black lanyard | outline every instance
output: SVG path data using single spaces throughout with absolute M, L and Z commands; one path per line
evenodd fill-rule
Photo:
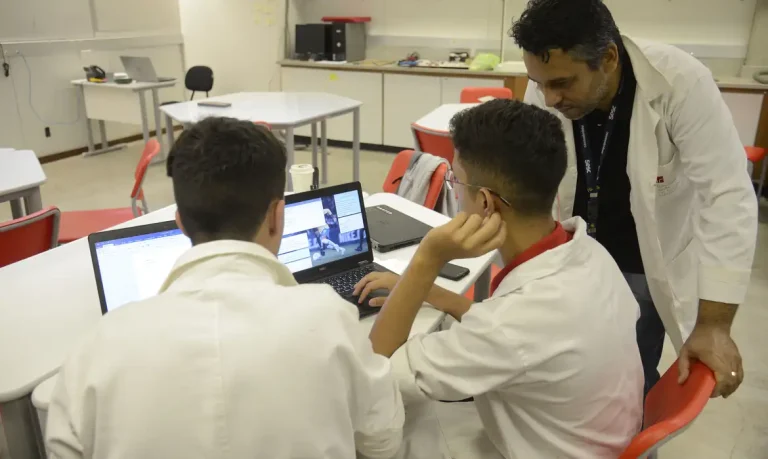
M 584 119 L 576 121 L 576 126 L 582 142 L 582 156 L 581 161 L 583 165 L 583 171 L 586 184 L 588 196 L 587 217 L 587 232 L 591 237 L 596 237 L 600 183 L 600 173 L 607 149 L 616 124 L 616 120 L 624 84 L 624 74 L 622 74 L 620 85 L 611 107 L 605 126 L 604 132 L 604 136 L 599 158 L 594 156 L 588 136 L 586 123 Z

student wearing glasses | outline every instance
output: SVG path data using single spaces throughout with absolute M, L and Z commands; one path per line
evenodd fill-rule
M 371 304 L 384 303 L 370 335 L 375 352 L 391 358 L 393 370 L 407 406 L 425 400 L 459 401 L 472 396 L 486 433 L 499 455 L 508 458 L 563 457 L 580 458 L 617 457 L 640 429 L 642 416 L 643 372 L 634 332 L 640 308 L 619 268 L 606 249 L 586 233 L 586 223 L 578 216 L 558 224 L 551 213 L 559 184 L 566 170 L 566 145 L 560 121 L 542 109 L 516 101 L 494 100 L 457 114 L 450 124 L 457 153 L 448 180 L 457 192 L 463 212 L 447 224 L 428 232 L 402 277 L 378 273 L 369 275 L 356 287 L 363 300 L 372 289 L 390 288 L 390 296 Z M 506 266 L 492 281 L 492 298 L 478 304 L 433 285 L 441 267 L 450 260 L 478 256 L 497 249 Z M 415 317 L 425 301 L 459 320 L 451 329 L 407 339 Z

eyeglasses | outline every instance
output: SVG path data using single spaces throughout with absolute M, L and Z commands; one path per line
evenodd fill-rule
M 456 185 L 462 185 L 468 187 L 479 189 L 486 189 L 489 193 L 498 198 L 507 206 L 512 207 L 511 203 L 506 199 L 496 192 L 486 187 L 475 185 L 467 184 L 462 182 L 457 179 L 453 170 L 449 168 L 447 172 L 446 172 L 444 180 L 448 184 L 449 188 L 453 190 Z

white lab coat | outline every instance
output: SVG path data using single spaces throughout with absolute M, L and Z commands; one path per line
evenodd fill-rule
M 392 367 L 407 407 L 425 400 L 460 400 L 473 396 L 487 436 L 505 459 L 567 458 L 617 458 L 640 428 L 642 420 L 643 372 L 635 335 L 639 306 L 615 262 L 601 245 L 586 234 L 586 224 L 581 218 L 574 218 L 563 223 L 564 229 L 575 232 L 571 241 L 543 253 L 513 269 L 503 280 L 490 299 L 475 305 L 448 330 L 413 337 L 392 356 Z
M 757 200 L 747 172 L 746 156 L 730 113 L 722 98 L 710 71 L 695 58 L 673 46 L 623 38 L 637 81 L 628 150 L 627 173 L 631 182 L 630 205 L 636 224 L 642 259 L 652 298 L 673 344 L 679 350 L 695 324 L 699 299 L 738 304 L 744 303 L 749 282 L 756 241 L 757 219 Z M 548 109 L 563 121 L 568 150 L 568 165 L 565 177 L 560 186 L 555 212 L 558 218 L 565 219 L 572 215 L 578 173 L 572 123 L 553 109 Z M 525 102 L 545 108 L 543 96 L 531 80 L 525 95 Z
M 340 298 L 329 286 L 310 285 L 297 286 L 289 270 L 261 245 L 236 241 L 218 241 L 195 246 L 180 257 L 157 297 L 122 307 L 104 316 L 96 331 L 79 345 L 61 369 L 59 381 L 48 410 L 47 447 L 54 458 L 310 458 L 355 458 L 355 448 L 371 457 L 392 457 L 402 441 L 403 405 L 390 371 L 390 360 L 373 353 L 370 341 L 359 324 L 357 308 Z

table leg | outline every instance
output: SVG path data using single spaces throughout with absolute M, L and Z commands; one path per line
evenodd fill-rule
M 10 458 L 30 458 L 41 459 L 45 457 L 45 449 L 40 425 L 36 410 L 31 401 L 31 395 L 7 402 L 0 403 L 0 411 L 3 417 L 2 425 L 7 443 Z
M 313 167 L 318 167 L 317 156 L 318 152 L 317 131 L 317 123 L 313 123 L 311 126 L 311 136 L 312 158 L 312 163 Z
M 142 129 L 144 144 L 145 145 L 149 142 L 150 138 L 149 134 L 149 130 L 148 119 L 147 114 L 146 103 L 143 91 L 138 91 L 137 94 L 139 99 L 142 125 Z
M 42 210 L 42 203 L 40 189 L 41 188 L 37 187 L 28 195 L 25 198 L 26 213 L 29 215 L 35 212 Z
M 99 120 L 99 127 L 101 143 L 99 148 L 103 150 L 109 147 L 106 132 L 105 120 Z
M 154 116 L 155 122 L 156 138 L 160 145 L 160 155 L 152 162 L 155 163 L 162 162 L 166 155 L 166 151 L 162 134 L 162 129 L 161 122 L 162 124 L 161 115 L 159 101 L 159 93 L 157 88 L 151 89 L 152 95 L 152 99 Z
M 326 186 L 328 182 L 328 149 L 327 126 L 327 120 L 323 119 L 320 124 L 321 124 L 321 148 L 322 160 L 321 169 L 321 183 Z
M 95 147 L 93 137 L 93 131 L 91 121 L 87 116 L 87 111 L 85 99 L 85 89 L 84 85 L 79 85 L 79 95 L 82 112 L 86 114 L 85 117 L 86 132 L 88 145 L 88 153 L 93 154 L 95 151 Z
M 766 174 L 768 170 L 768 156 L 762 160 L 762 167 L 760 179 L 759 178 L 760 182 L 758 186 L 757 195 L 758 203 L 762 197 L 763 188 L 765 187 Z
M 287 191 L 293 191 L 293 186 L 291 176 L 289 171 L 294 162 L 295 148 L 294 131 L 294 127 L 287 127 L 285 137 L 287 160 L 286 168 L 287 180 Z
M 80 100 L 82 112 L 86 114 L 85 121 L 88 151 L 82 154 L 85 157 L 92 156 L 109 152 L 125 148 L 127 145 L 117 145 L 109 147 L 107 143 L 105 122 L 103 120 L 99 120 L 99 127 L 101 139 L 100 149 L 96 150 L 93 135 L 93 128 L 90 120 L 87 116 L 87 110 L 85 100 L 85 88 L 83 85 L 79 85 Z
M 358 106 L 353 112 L 353 181 L 359 181 L 360 169 L 360 109 Z
M 484 270 L 483 273 L 479 276 L 474 285 L 474 301 L 478 303 L 483 301 L 490 296 L 491 270 L 490 266 Z
M 15 199 L 10 201 L 11 211 L 13 219 L 17 219 L 23 217 L 25 214 L 21 199 Z
M 173 119 L 169 115 L 165 115 L 166 125 L 166 133 L 168 146 L 167 152 L 169 153 L 174 143 Z M 167 155 L 164 157 L 167 158 Z

